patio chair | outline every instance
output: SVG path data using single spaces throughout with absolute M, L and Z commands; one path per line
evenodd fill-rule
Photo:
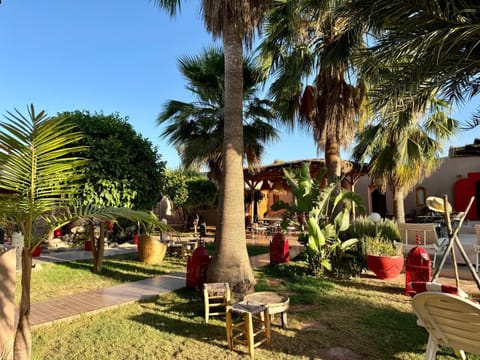
M 441 292 L 427 291 L 418 294 L 413 298 L 412 302 L 414 310 L 418 317 L 418 324 L 426 329 L 429 334 L 425 356 L 425 360 L 434 360 L 439 345 L 446 346 L 454 349 L 458 357 L 466 360 L 465 353 L 480 354 L 480 306 L 472 301 L 459 296 Z
M 474 250 L 476 254 L 476 265 L 475 263 L 476 272 L 479 272 L 480 260 L 480 224 L 476 224 L 475 227 L 476 238 L 476 242 L 474 245 Z
M 252 236 L 254 237 L 258 235 L 265 235 L 268 229 L 267 226 L 257 223 L 253 223 L 252 226 Z
M 230 288 L 228 283 L 204 283 L 203 285 L 204 307 L 205 323 L 208 323 L 210 316 L 217 315 L 226 315 L 226 308 L 229 304 L 231 300 L 231 293 Z
M 417 246 L 417 236 L 419 237 L 421 246 L 425 248 L 431 256 L 433 255 L 432 267 L 435 268 L 437 255 L 443 254 L 448 244 L 448 239 L 439 239 L 437 235 L 436 228 L 434 223 L 397 223 L 398 226 L 404 251 L 408 253 L 413 247 Z

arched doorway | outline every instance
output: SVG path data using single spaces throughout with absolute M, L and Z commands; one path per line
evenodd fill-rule
M 376 188 L 375 190 L 373 190 L 371 194 L 372 208 L 372 212 L 380 213 L 379 214 L 384 218 L 387 214 L 386 195 Z

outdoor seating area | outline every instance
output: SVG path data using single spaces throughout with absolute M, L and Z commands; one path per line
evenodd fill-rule
M 186 258 L 192 255 L 194 250 L 198 247 L 198 239 L 191 239 L 189 240 L 183 240 L 169 241 L 167 243 L 167 255 L 182 258 Z
M 465 299 L 459 296 L 440 292 L 428 291 L 416 295 L 413 299 L 412 304 L 415 311 L 418 317 L 418 325 L 424 327 L 428 332 L 429 336 L 425 356 L 425 360 L 435 360 L 437 351 L 440 345 L 452 348 L 460 359 L 466 359 L 465 352 L 480 355 L 480 308 L 479 304 L 468 299 Z
M 1 37 L 2 101 L 4 105 L 0 133 L 0 360 L 246 359 L 269 360 L 415 360 L 480 359 L 480 48 L 480 1 L 233 1 L 196 1 L 110 2 L 87 0 L 69 4 L 0 0 Z

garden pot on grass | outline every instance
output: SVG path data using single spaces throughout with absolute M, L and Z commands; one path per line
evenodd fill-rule
M 142 234 L 143 235 L 139 235 L 138 242 L 138 260 L 146 264 L 157 264 L 157 265 L 162 263 L 167 249 L 167 244 L 160 242 L 160 236 L 154 236 Z
M 397 277 L 401 272 L 403 268 L 404 259 L 403 255 L 395 256 L 383 256 L 367 255 L 367 264 L 369 269 L 380 279 L 393 279 Z
M 39 257 L 41 254 L 41 248 L 42 247 L 38 246 L 32 251 L 32 257 Z

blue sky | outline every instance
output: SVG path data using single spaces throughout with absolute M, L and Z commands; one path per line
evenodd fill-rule
M 212 37 L 206 33 L 199 12 L 199 1 L 184 1 L 181 13 L 174 20 L 158 9 L 148 0 L 85 0 L 81 1 L 65 0 L 3 0 L 0 9 L 0 114 L 16 108 L 25 113 L 27 104 L 33 103 L 37 110 L 44 109 L 50 115 L 65 111 L 87 110 L 91 112 L 118 113 L 123 117 L 128 117 L 135 130 L 152 141 L 158 148 L 168 167 L 175 168 L 180 164 L 176 150 L 159 137 L 162 129 L 156 125 L 156 118 L 164 103 L 170 99 L 185 101 L 192 100 L 190 93 L 185 89 L 185 82 L 177 68 L 177 58 L 186 55 L 195 55 L 213 43 Z M 318 156 L 311 134 L 303 131 L 289 132 L 283 131 L 279 142 L 267 148 L 262 163 L 269 164 L 278 159 L 283 161 L 314 158 Z M 479 128 L 459 136 L 451 142 L 456 145 L 472 143 L 475 136 L 480 137 Z M 468 105 L 457 117 L 463 119 L 472 113 Z

